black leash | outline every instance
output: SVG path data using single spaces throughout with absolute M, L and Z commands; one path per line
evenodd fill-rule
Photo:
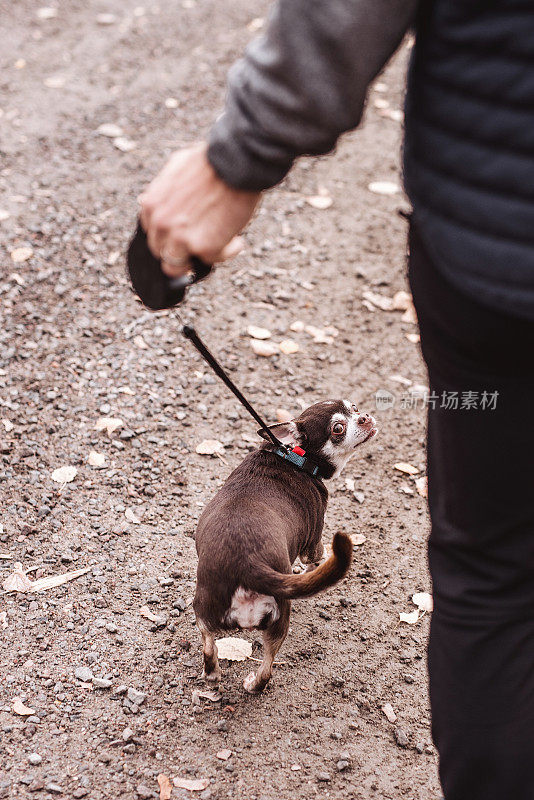
M 195 347 L 216 374 L 233 393 L 260 426 L 275 446 L 284 450 L 287 450 L 286 446 L 278 439 L 224 370 L 220 364 L 200 338 L 194 327 L 185 324 L 182 329 L 183 334 Z
M 177 306 L 184 300 L 189 286 L 202 280 L 210 274 L 212 266 L 193 256 L 190 261 L 191 271 L 180 278 L 170 278 L 161 270 L 161 261 L 152 254 L 148 246 L 146 234 L 139 222 L 129 246 L 127 257 L 127 265 L 129 277 L 134 289 L 144 305 L 153 310 L 169 309 Z M 216 374 L 220 378 L 259 425 L 261 429 L 276 448 L 275 453 L 284 460 L 313 477 L 321 479 L 320 467 L 316 462 L 305 455 L 305 451 L 298 447 L 292 449 L 279 440 L 228 375 L 191 326 L 182 325 L 182 333 L 192 343 Z

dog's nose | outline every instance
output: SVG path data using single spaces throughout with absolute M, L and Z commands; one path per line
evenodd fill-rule
M 357 423 L 362 426 L 369 423 L 371 419 L 369 415 L 370 414 L 363 414 L 358 417 Z

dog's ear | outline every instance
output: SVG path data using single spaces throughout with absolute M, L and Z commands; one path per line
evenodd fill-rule
M 298 428 L 296 421 L 293 420 L 288 422 L 279 423 L 269 426 L 269 428 L 278 439 L 284 444 L 291 447 L 294 447 L 302 444 L 303 437 Z M 268 436 L 264 430 L 259 430 L 258 434 L 263 438 L 270 441 Z

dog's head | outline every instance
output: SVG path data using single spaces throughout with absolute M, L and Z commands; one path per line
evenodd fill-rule
M 342 400 L 329 400 L 314 404 L 308 408 L 297 418 L 286 423 L 280 423 L 270 427 L 277 438 L 283 443 L 292 448 L 297 446 L 302 448 L 307 456 L 317 461 L 321 466 L 321 473 L 328 478 L 338 474 L 359 446 L 376 435 L 378 431 L 375 420 L 371 415 L 359 411 L 355 404 Z M 267 438 L 266 434 L 260 430 L 261 437 Z

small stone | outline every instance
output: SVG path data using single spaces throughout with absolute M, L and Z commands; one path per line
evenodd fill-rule
M 106 630 L 110 633 L 117 633 L 118 629 L 116 625 L 112 622 L 108 622 L 105 626 Z
M 31 716 L 26 717 L 25 722 L 28 724 L 32 724 L 37 725 L 41 723 L 41 719 L 39 716 L 35 715 L 31 715 Z
M 336 768 L 338 772 L 342 772 L 348 769 L 350 765 L 350 762 L 344 759 L 340 759 L 336 764 Z
M 146 698 L 146 694 L 131 687 L 127 691 L 127 696 L 129 701 L 133 704 L 137 706 L 141 705 L 145 702 Z
M 42 757 L 40 754 L 36 753 L 31 753 L 28 757 L 28 761 L 31 765 L 36 766 L 42 763 Z
M 45 785 L 43 778 L 34 778 L 28 786 L 28 791 L 33 792 L 42 791 Z
M 109 764 L 111 762 L 112 758 L 111 754 L 107 751 L 103 751 L 99 756 L 99 761 L 105 764 Z
M 331 778 L 331 777 L 328 773 L 324 772 L 321 772 L 317 774 L 317 781 L 320 782 L 330 782 Z
M 81 666 L 76 668 L 74 674 L 77 679 L 83 682 L 91 682 L 93 678 L 93 674 L 92 670 L 88 667 Z
M 136 746 L 133 742 L 128 744 L 123 747 L 123 752 L 129 754 L 134 754 L 136 750 Z
M 52 782 L 45 784 L 45 790 L 46 790 L 54 794 L 63 794 L 63 789 L 57 784 Z
M 150 788 L 143 784 L 139 784 L 136 788 L 137 795 L 141 798 L 145 798 L 145 799 L 153 797 L 153 792 Z
M 397 745 L 402 748 L 406 748 L 409 743 L 409 739 L 407 733 L 402 728 L 398 727 L 394 731 L 394 735 Z
M 93 677 L 92 681 L 93 685 L 97 688 L 104 689 L 109 689 L 112 685 L 112 681 L 108 679 Z
M 412 675 L 408 673 L 407 673 L 403 675 L 403 677 L 404 681 L 408 684 L 413 684 L 415 680 L 415 677 Z
M 119 696 L 124 695 L 128 691 L 128 687 L 125 685 L 120 685 L 115 688 L 115 689 L 113 693 L 114 696 Z
M 224 719 L 218 721 L 216 726 L 217 730 L 225 732 L 228 731 L 228 725 L 227 721 Z
M 87 789 L 83 787 L 79 787 L 73 791 L 72 795 L 75 800 L 82 800 L 80 799 L 86 797 L 88 793 L 88 789 Z
M 134 731 L 130 728 L 128 727 L 123 730 L 122 735 L 121 735 L 124 742 L 129 742 L 132 738 L 134 735 Z

